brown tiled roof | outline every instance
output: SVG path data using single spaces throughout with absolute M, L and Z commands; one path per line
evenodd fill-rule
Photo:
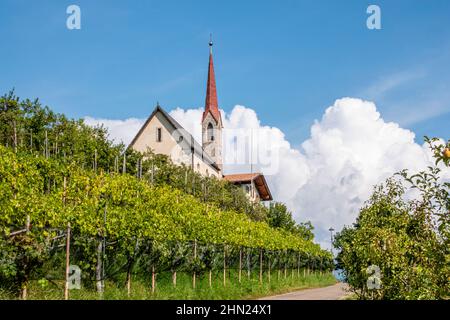
M 225 174 L 224 179 L 231 182 L 242 182 L 251 181 L 257 177 L 261 173 L 245 173 L 241 174 L 236 174 L 226 175 Z
M 264 176 L 262 173 L 243 173 L 239 174 L 224 175 L 224 179 L 234 184 L 238 184 L 249 183 L 253 181 L 258 191 L 260 198 L 265 201 L 269 200 L 273 200 L 271 193 Z

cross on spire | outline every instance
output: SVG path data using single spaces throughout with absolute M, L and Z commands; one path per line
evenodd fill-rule
M 212 54 L 212 49 L 213 45 L 212 34 L 210 34 L 210 40 L 209 44 L 210 50 L 210 54 Z

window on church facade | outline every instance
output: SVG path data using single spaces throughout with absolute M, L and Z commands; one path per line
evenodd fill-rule
M 207 135 L 208 141 L 214 141 L 214 129 L 212 123 L 209 123 L 207 127 Z
M 157 128 L 156 136 L 156 140 L 157 142 L 161 142 L 162 140 L 162 130 L 161 128 Z

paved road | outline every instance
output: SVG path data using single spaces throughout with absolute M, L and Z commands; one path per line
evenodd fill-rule
M 342 298 L 348 294 L 345 290 L 347 287 L 347 285 L 343 283 L 338 283 L 332 286 L 319 288 L 307 289 L 284 294 L 261 298 L 260 300 L 338 300 Z

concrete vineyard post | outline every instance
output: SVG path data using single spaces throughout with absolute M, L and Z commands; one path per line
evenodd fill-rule
M 67 226 L 66 243 L 66 261 L 65 280 L 65 285 L 64 296 L 65 300 L 69 300 L 69 278 L 70 258 L 70 244 L 71 232 L 71 228 L 70 221 Z

